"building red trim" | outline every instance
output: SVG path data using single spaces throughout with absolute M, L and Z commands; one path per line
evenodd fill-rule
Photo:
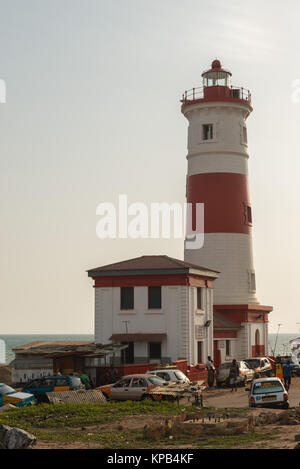
M 221 313 L 229 320 L 239 325 L 244 322 L 264 323 L 268 321 L 268 315 L 273 309 L 273 307 L 269 306 L 246 304 L 244 305 L 214 305 L 214 311 Z
M 237 338 L 237 331 L 225 330 L 215 330 L 214 328 L 213 334 L 213 338 L 216 339 L 222 339 L 233 338 Z
M 186 285 L 207 288 L 213 288 L 213 280 L 192 274 L 169 274 L 165 275 L 142 275 L 104 276 L 94 277 L 94 288 L 104 287 L 108 287 L 151 286 L 169 286 Z
M 192 203 L 204 203 L 204 233 L 234 233 L 249 234 L 251 230 L 251 224 L 248 220 L 247 208 L 250 204 L 248 184 L 248 179 L 246 175 L 234 173 L 206 173 L 193 175 L 188 177 L 187 186 L 187 202 Z M 196 229 L 195 222 L 192 229 Z

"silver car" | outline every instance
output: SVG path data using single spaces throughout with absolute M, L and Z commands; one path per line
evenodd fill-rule
M 237 363 L 239 366 L 240 373 L 237 379 L 237 383 L 245 386 L 248 381 L 252 381 L 254 379 L 255 371 L 248 366 L 246 362 L 242 361 L 238 361 Z M 229 375 L 231 364 L 231 362 L 222 363 L 218 369 L 216 376 L 216 383 L 219 388 L 223 385 L 229 385 Z
M 190 383 L 189 379 L 181 370 L 177 369 L 171 369 L 165 368 L 167 369 L 160 369 L 148 372 L 150 373 L 148 374 L 152 374 L 157 376 L 168 382 L 186 383 Z
M 149 374 L 137 374 L 135 375 L 129 375 L 125 376 L 115 383 L 98 387 L 97 389 L 100 389 L 104 395 L 108 400 L 151 400 L 155 399 L 149 392 L 153 387 L 162 385 L 166 382 L 159 377 Z

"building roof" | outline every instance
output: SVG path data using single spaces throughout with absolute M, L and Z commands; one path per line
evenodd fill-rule
M 60 347 L 64 347 L 81 346 L 93 344 L 93 342 L 91 341 L 43 341 L 39 340 L 41 341 L 35 341 L 22 345 L 13 348 L 12 350 L 17 352 L 26 351 L 26 352 L 30 351 L 30 352 L 37 348 L 46 348 L 44 349 L 51 347 L 55 348 Z
M 233 330 L 240 329 L 240 325 L 229 320 L 226 316 L 219 312 L 214 312 L 213 317 L 214 317 L 214 321 L 213 321 L 215 330 L 216 329 L 220 329 L 224 330 L 226 329 Z
M 145 255 L 139 257 L 111 264 L 88 270 L 88 275 L 91 277 L 102 275 L 116 275 L 140 273 L 141 274 L 148 273 L 186 273 L 192 270 L 196 270 L 198 274 L 203 273 L 201 274 L 213 277 L 217 277 L 219 272 L 205 267 L 190 263 L 164 255 Z
M 46 358 L 51 358 L 63 356 L 68 356 L 79 355 L 91 357 L 106 356 L 126 347 L 124 345 L 114 344 L 111 343 L 107 344 L 96 344 L 93 342 L 85 342 L 75 341 L 71 342 L 65 341 L 60 342 L 54 341 L 38 341 L 30 343 L 17 347 L 14 349 L 19 357 L 23 354 L 36 356 L 40 355 Z

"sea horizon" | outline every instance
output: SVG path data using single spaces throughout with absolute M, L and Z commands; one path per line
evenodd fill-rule
M 69 334 L 0 334 L 0 339 L 4 340 L 6 347 L 6 351 L 5 364 L 9 364 L 14 359 L 15 355 L 12 349 L 15 347 L 38 340 L 44 340 L 55 341 L 59 340 L 64 341 L 94 341 L 94 334 L 73 334 L 67 333 Z M 278 354 L 290 354 L 289 341 L 298 337 L 300 337 L 300 332 L 296 333 L 275 333 L 269 333 L 268 339 L 269 349 L 269 355 L 271 355 L 276 344 L 275 353 Z M 277 336 L 277 342 L 275 341 Z

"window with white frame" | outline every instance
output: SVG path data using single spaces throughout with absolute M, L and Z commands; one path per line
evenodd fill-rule
M 214 124 L 203 124 L 202 127 L 202 140 L 211 140 L 214 138 L 213 125 Z

